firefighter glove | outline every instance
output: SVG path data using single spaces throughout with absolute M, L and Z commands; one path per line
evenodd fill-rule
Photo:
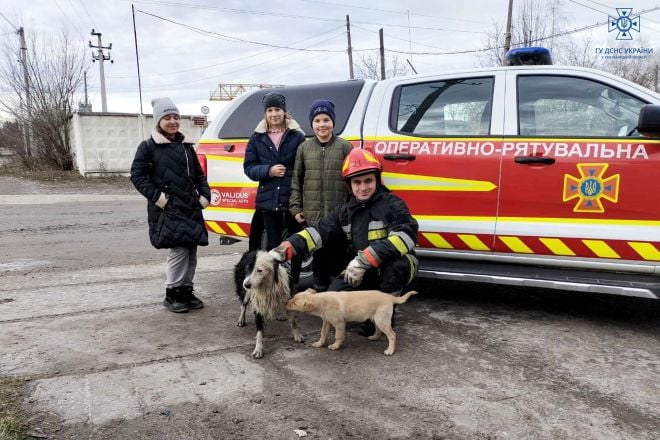
M 290 242 L 284 241 L 278 246 L 269 251 L 269 255 L 274 259 L 280 263 L 291 260 L 294 254 L 294 249 Z
M 344 280 L 353 287 L 359 286 L 362 282 L 365 272 L 372 267 L 368 262 L 361 251 L 360 251 L 356 257 L 348 264 L 344 273 Z

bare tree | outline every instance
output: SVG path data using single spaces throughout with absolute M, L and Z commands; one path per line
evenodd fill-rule
M 4 46 L 4 57 L 0 62 L 0 109 L 11 115 L 25 130 L 32 129 L 32 158 L 28 157 L 23 148 L 16 152 L 24 159 L 28 166 L 33 167 L 38 164 L 52 166 L 64 170 L 72 170 L 74 165 L 69 136 L 69 128 L 76 92 L 81 87 L 86 66 L 83 46 L 77 48 L 65 32 L 56 37 L 46 37 L 42 40 L 32 37 L 28 45 L 29 51 L 27 66 L 29 81 L 29 90 L 32 106 L 29 115 L 25 104 L 28 90 L 23 77 L 23 66 L 16 61 L 21 59 L 18 42 L 10 42 Z
M 601 55 L 597 54 L 590 37 L 582 40 L 571 39 L 561 46 L 554 58 L 560 64 L 593 68 L 609 72 L 653 90 L 656 88 L 656 66 L 659 60 L 656 55 L 644 57 L 637 55 L 616 55 L 606 58 Z M 643 48 L 649 45 L 641 38 L 637 44 Z M 618 48 L 625 48 L 625 45 L 619 45 Z
M 554 47 L 561 40 L 556 36 L 564 28 L 566 21 L 561 9 L 561 0 L 544 1 L 540 0 L 524 0 L 519 3 L 512 22 L 511 41 L 511 47 L 527 47 L 541 45 L 553 51 Z M 489 49 L 480 55 L 479 62 L 483 67 L 503 65 L 503 52 L 505 32 L 504 25 L 496 22 L 492 31 L 487 34 L 485 44 Z
M 380 58 L 379 56 L 366 55 L 361 55 L 359 62 L 355 66 L 357 78 L 378 80 L 381 79 Z M 389 78 L 404 76 L 410 74 L 411 72 L 408 66 L 399 60 L 397 56 L 391 56 L 386 62 L 386 77 Z

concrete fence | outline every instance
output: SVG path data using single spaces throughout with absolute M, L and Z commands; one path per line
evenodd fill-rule
M 149 136 L 155 125 L 152 115 L 145 115 L 125 113 L 84 113 L 76 112 L 73 117 L 71 127 L 72 150 L 74 151 L 76 167 L 82 176 L 99 176 L 111 174 L 119 174 L 128 175 L 138 144 Z M 186 141 L 196 143 L 202 135 L 203 127 L 193 125 L 192 116 L 181 116 L 181 131 L 186 137 Z

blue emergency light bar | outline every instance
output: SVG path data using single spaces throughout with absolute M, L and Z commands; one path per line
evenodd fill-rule
M 553 65 L 550 52 L 547 48 L 539 47 L 522 47 L 520 48 L 509 49 L 505 55 L 504 65 L 509 66 L 532 65 Z

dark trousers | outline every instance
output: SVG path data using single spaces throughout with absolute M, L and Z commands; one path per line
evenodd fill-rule
M 319 292 L 327 290 L 329 285 L 338 274 L 344 270 L 345 266 L 342 259 L 336 257 L 342 254 L 342 250 L 332 243 L 326 243 L 324 246 L 313 253 L 312 267 L 313 277 L 313 288 Z
M 343 273 L 336 277 L 329 286 L 328 291 L 341 291 L 370 290 L 374 289 L 393 294 L 397 296 L 401 294 L 412 279 L 416 273 L 416 266 L 413 266 L 408 256 L 403 257 L 382 263 L 378 268 L 371 269 L 366 272 L 362 282 L 359 286 L 354 287 L 344 281 L 344 277 Z

